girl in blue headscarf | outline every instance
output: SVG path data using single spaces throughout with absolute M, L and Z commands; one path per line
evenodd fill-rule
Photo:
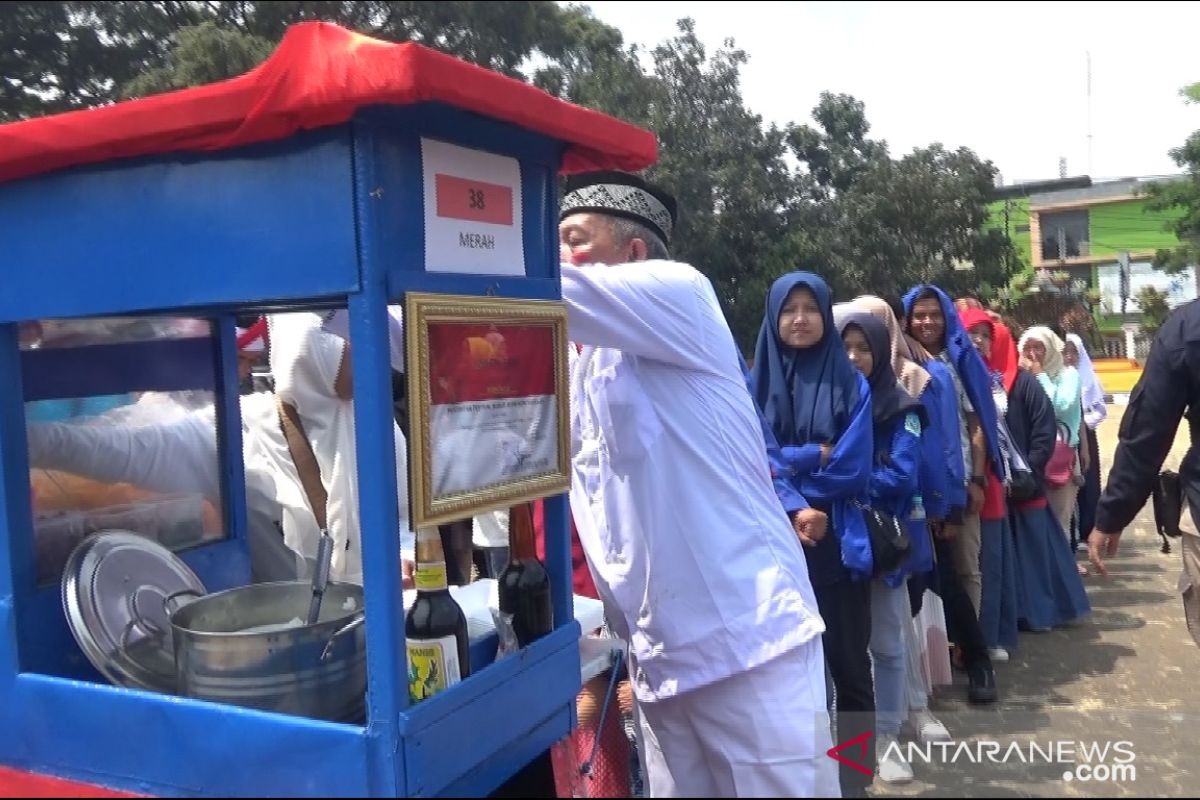
M 834 324 L 830 288 L 818 275 L 797 271 L 777 279 L 767 297 L 767 310 L 757 341 L 750 383 L 753 396 L 778 442 L 786 478 L 811 506 L 830 515 L 829 535 L 805 551 L 811 580 L 826 627 L 823 643 L 837 698 L 837 712 L 842 720 L 852 719 L 854 732 L 873 729 L 874 699 L 868 646 L 870 637 L 870 578 L 873 571 L 869 539 L 859 503 L 865 502 L 871 474 L 873 447 L 870 390 L 865 379 L 851 366 Z M 842 765 L 841 774 L 843 796 L 862 796 L 871 778 Z M 873 767 L 873 752 L 868 753 L 868 767 Z

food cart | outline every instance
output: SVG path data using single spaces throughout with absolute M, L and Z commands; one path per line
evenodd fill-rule
M 433 697 L 409 707 L 397 528 L 387 307 L 413 293 L 550 301 L 559 299 L 556 180 L 559 172 L 597 168 L 642 169 L 654 160 L 651 134 L 418 45 L 384 43 L 320 22 L 292 27 L 272 58 L 250 73 L 229 81 L 107 107 L 0 126 L 0 237 L 7 281 L 0 297 L 0 652 L 0 787 L 21 792 L 21 775 L 67 780 L 115 791 L 164 796 L 410 796 L 487 794 L 570 731 L 580 682 L 579 626 L 572 616 L 567 507 L 561 493 L 547 499 L 547 568 L 552 580 L 555 631 L 514 655 L 491 663 L 496 641 L 472 642 L 470 678 Z M 211 389 L 215 396 L 224 536 L 179 549 L 178 554 L 211 592 L 246 585 L 250 577 L 234 325 L 238 312 L 339 307 L 350 310 L 368 678 L 364 720 L 333 722 L 112 685 L 85 656 L 68 627 L 60 583 L 38 581 L 24 403 L 33 400 L 159 390 Z M 210 319 L 211 334 L 32 350 L 20 348 L 21 322 L 149 316 Z

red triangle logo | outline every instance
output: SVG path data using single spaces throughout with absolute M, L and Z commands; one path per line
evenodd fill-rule
M 867 731 L 855 737 L 839 744 L 827 751 L 827 755 L 840 763 L 856 770 L 869 777 L 874 773 L 864 765 L 867 757 L 867 749 L 873 731 Z M 843 751 L 859 748 L 857 758 L 851 753 L 849 757 L 842 755 Z

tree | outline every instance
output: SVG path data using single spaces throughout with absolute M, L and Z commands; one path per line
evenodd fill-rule
M 1151 286 L 1143 286 L 1136 297 L 1142 316 L 1141 326 L 1143 334 L 1148 338 L 1153 337 L 1170 314 L 1170 310 L 1168 302 L 1169 296 L 1165 293 Z
M 533 84 L 557 97 L 616 116 L 637 125 L 650 127 L 652 109 L 664 102 L 660 84 L 643 70 L 640 63 L 641 53 L 636 46 L 625 47 L 620 32 L 596 19 L 586 8 L 570 7 L 563 10 L 561 19 L 563 43 L 554 61 L 538 68 L 532 76 Z
M 806 125 L 791 125 L 787 131 L 788 144 L 812 177 L 811 193 L 816 200 L 827 200 L 851 188 L 865 171 L 887 160 L 888 151 L 886 142 L 867 139 L 870 127 L 865 115 L 865 104 L 849 95 L 822 92 L 819 102 L 812 112 L 817 128 Z
M 797 179 L 785 162 L 785 133 L 774 126 L 764 127 L 762 119 L 745 108 L 740 89 L 740 70 L 748 57 L 729 40 L 710 57 L 696 36 L 693 21 L 687 18 L 678 23 L 679 34 L 653 49 L 654 73 L 663 95 L 649 113 L 649 127 L 658 134 L 661 156 L 649 175 L 675 192 L 683 210 L 675 245 L 676 256 L 701 268 L 713 283 L 733 330 L 748 350 L 761 323 L 767 289 L 774 278 L 793 268 L 801 256 L 815 254 L 815 249 L 804 250 L 808 238 L 791 226 L 800 215 Z
M 1176 273 L 1200 261 L 1200 172 L 1200 130 L 1192 133 L 1181 147 L 1171 149 L 1170 154 L 1176 164 L 1186 171 L 1186 175 L 1179 179 L 1154 185 L 1150 189 L 1151 203 L 1147 206 L 1154 210 L 1176 209 L 1182 212 L 1180 217 L 1167 224 L 1167 228 L 1173 232 L 1180 241 L 1178 247 L 1158 250 L 1154 262 L 1155 267 L 1170 273 Z M 1189 103 L 1200 103 L 1200 82 L 1184 88 L 1181 93 Z
M 22 2 L 0 4 L 0 122 L 103 104 L 116 99 L 116 86 L 161 63 L 170 46 L 170 35 L 181 26 L 198 23 L 203 19 L 184 3 L 82 3 Z M 129 34 L 131 17 L 139 19 L 136 35 Z
M 45 97 L 55 91 L 56 83 L 50 70 L 51 64 L 63 71 L 69 60 L 69 46 L 56 33 L 68 27 L 66 8 L 61 4 L 8 3 L 0 5 L 0 77 L 0 121 L 16 119 L 36 113 L 48 106 Z
M 886 143 L 870 139 L 863 103 L 850 96 L 823 93 L 812 113 L 818 127 L 794 126 L 788 132 L 789 145 L 811 179 L 812 199 L 821 207 L 819 244 L 829 261 L 829 274 L 837 294 L 846 298 L 866 291 L 891 297 L 920 282 L 936 282 L 952 292 L 970 289 L 986 297 L 1008 277 L 1010 243 L 1001 231 L 986 230 L 988 193 L 994 184 L 995 168 L 966 147 L 951 152 L 939 144 L 917 149 L 897 160 L 890 157 Z
M 163 66 L 151 69 L 123 85 L 120 91 L 122 98 L 135 98 L 166 91 L 214 82 L 244 73 L 268 57 L 276 46 L 273 42 L 262 37 L 222 27 L 210 20 L 197 25 L 180 29 L 175 37 L 176 43 L 169 53 Z
M 647 176 L 673 193 L 680 204 L 680 219 L 672 241 L 672 255 L 697 267 L 710 279 L 741 347 L 749 351 L 761 322 L 767 289 L 774 278 L 793 268 L 811 238 L 796 223 L 800 207 L 797 177 L 785 164 L 785 134 L 745 108 L 740 88 L 740 71 L 748 56 L 730 41 L 710 54 L 698 39 L 692 19 L 679 20 L 677 34 L 650 51 L 651 71 L 642 69 L 637 48 L 622 49 L 620 41 L 606 36 L 587 15 L 575 18 L 577 46 L 558 64 L 537 74 L 536 82 L 564 99 L 601 110 L 656 132 L 660 157 Z

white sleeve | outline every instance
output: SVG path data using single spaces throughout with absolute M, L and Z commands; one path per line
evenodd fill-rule
M 346 347 L 346 341 L 325 331 L 317 315 L 309 312 L 268 315 L 270 345 L 269 354 L 270 367 L 275 378 L 276 393 L 284 400 L 295 405 L 302 414 L 311 413 L 316 409 L 306 409 L 307 402 L 316 398 L 337 399 L 336 382 Z
M 1088 427 L 1094 430 L 1098 425 L 1106 419 L 1107 413 L 1107 409 L 1103 403 L 1098 403 L 1084 409 L 1084 420 Z
M 509 510 L 503 509 L 476 515 L 472 521 L 472 536 L 473 546 L 482 548 L 499 547 L 509 546 Z
M 58 470 L 105 482 L 126 482 L 147 490 L 166 493 L 186 493 L 199 492 L 219 507 L 221 501 L 218 454 L 215 429 L 209 414 L 196 412 L 171 423 L 138 427 L 33 423 L 28 426 L 29 459 L 32 467 Z
M 708 280 L 689 265 L 667 261 L 646 261 L 620 265 L 562 266 L 562 296 L 567 306 L 571 341 L 617 350 L 681 367 L 709 371 L 714 360 L 733 355 L 719 341 L 725 338 L 731 346 L 732 337 Z M 716 335 L 723 327 L 724 336 Z
M 396 489 L 397 494 L 400 549 L 401 560 L 415 560 L 416 535 L 412 528 L 410 515 L 407 450 L 406 440 L 398 425 L 393 424 L 397 484 Z
M 403 324 L 403 307 L 399 305 L 389 305 L 388 310 L 388 328 L 391 369 L 401 373 L 405 373 L 405 350 Z M 323 326 L 326 332 L 336 335 L 347 341 L 350 339 L 348 310 L 338 309 L 324 315 Z

